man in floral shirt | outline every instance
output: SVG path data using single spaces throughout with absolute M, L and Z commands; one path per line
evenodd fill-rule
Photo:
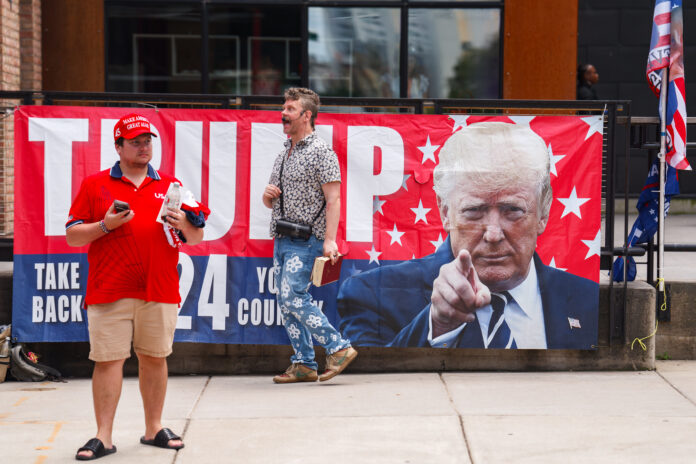
M 319 96 L 311 90 L 303 88 L 290 88 L 284 93 L 285 101 L 282 112 L 283 132 L 289 136 L 275 162 L 269 183 L 264 189 L 263 204 L 273 210 L 270 231 L 274 239 L 274 270 L 279 289 L 277 300 L 283 316 L 284 324 L 294 350 L 292 364 L 285 372 L 273 378 L 275 383 L 289 383 L 303 381 L 329 380 L 344 370 L 357 355 L 349 340 L 344 339 L 314 303 L 308 291 L 311 283 L 311 271 L 315 258 L 322 255 L 330 258 L 334 264 L 339 254 L 336 239 L 340 210 L 340 169 L 336 155 L 330 147 L 314 133 L 314 124 L 319 106 Z M 306 238 L 283 235 L 277 229 L 279 219 L 311 227 L 311 234 Z M 327 353 L 325 372 L 318 376 L 312 339 L 324 347 Z

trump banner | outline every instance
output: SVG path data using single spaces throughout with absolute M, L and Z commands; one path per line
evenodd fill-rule
M 462 249 L 469 249 L 482 288 L 487 285 L 493 293 L 506 290 L 505 316 L 519 348 L 592 348 L 597 339 L 599 260 L 601 236 L 602 117 L 565 116 L 512 117 L 500 116 L 332 114 L 319 113 L 315 132 L 335 150 L 341 170 L 341 217 L 338 230 L 339 248 L 344 257 L 339 281 L 311 290 L 314 300 L 333 324 L 358 345 L 399 346 L 479 346 L 465 343 L 477 330 L 486 348 L 491 304 L 469 310 L 477 316 L 443 336 L 431 327 L 437 304 L 430 302 L 439 268 L 453 260 Z M 262 194 L 285 140 L 279 113 L 266 111 L 174 109 L 138 109 L 138 113 L 149 119 L 154 134 L 152 168 L 175 177 L 211 210 L 202 244 L 180 247 L 178 268 L 181 299 L 175 341 L 238 344 L 288 344 L 281 308 L 276 305 L 272 239 L 269 230 L 271 210 L 263 206 Z M 86 341 L 88 310 L 83 306 L 88 272 L 87 247 L 68 247 L 64 233 L 70 207 L 86 176 L 112 167 L 119 159 L 113 140 L 114 123 L 133 109 L 118 108 L 22 106 L 15 113 L 15 202 L 13 334 L 23 342 Z M 447 140 L 468 128 L 520 126 L 541 142 L 549 192 L 547 203 L 537 198 L 541 193 L 523 182 L 505 181 L 490 201 L 474 189 L 467 189 L 479 201 L 466 209 L 434 185 L 434 172 Z M 482 231 L 481 239 L 489 248 L 489 255 L 479 257 L 470 244 L 472 230 Z M 490 266 L 513 270 L 510 286 L 488 275 Z M 520 149 L 508 152 L 514 165 L 526 146 L 520 141 Z M 507 179 L 503 173 L 491 172 L 490 179 Z M 526 173 L 526 166 L 520 159 L 517 171 Z M 506 146 L 516 146 L 517 139 L 507 139 Z

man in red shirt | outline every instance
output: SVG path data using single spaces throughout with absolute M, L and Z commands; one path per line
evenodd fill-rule
M 152 134 L 149 121 L 141 115 L 131 114 L 120 119 L 114 129 L 115 147 L 120 159 L 112 168 L 87 177 L 71 207 L 66 229 L 66 238 L 69 245 L 79 247 L 88 245 L 89 272 L 85 301 L 88 311 L 90 358 L 95 364 L 92 380 L 94 407 L 98 430 L 96 436 L 77 451 L 76 460 L 92 460 L 117 451 L 112 442 L 112 426 L 122 387 L 124 361 L 129 357 L 132 344 L 138 358 L 140 391 L 143 400 L 146 428 L 140 443 L 178 450 L 184 446 L 181 438 L 161 424 L 168 374 L 166 358 L 171 352 L 180 299 L 177 268 L 179 239 L 193 246 L 202 241 L 204 221 L 193 213 L 176 208 L 168 208 L 162 224 L 156 220 L 170 184 L 179 181 L 173 177 L 158 173 L 149 163 L 152 157 Z

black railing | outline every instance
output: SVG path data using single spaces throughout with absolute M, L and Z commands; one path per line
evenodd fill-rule
M 636 150 L 641 150 L 647 152 L 647 158 L 646 173 L 652 164 L 660 149 L 660 137 L 659 132 L 660 122 L 657 117 L 632 117 L 631 121 L 630 148 Z M 647 281 L 655 285 L 656 280 L 654 274 L 655 263 L 660 268 L 659 254 L 656 253 L 659 243 L 658 237 L 656 235 L 654 240 L 647 244 L 638 245 L 647 253 Z M 666 243 L 662 246 L 665 252 L 696 252 L 696 244 L 670 244 Z M 687 142 L 686 147 L 691 149 L 696 148 L 696 143 L 692 142 Z M 687 124 L 696 124 L 696 118 L 687 118 Z M 679 195 L 683 198 L 693 198 L 693 195 Z M 626 211 L 630 211 L 627 207 Z

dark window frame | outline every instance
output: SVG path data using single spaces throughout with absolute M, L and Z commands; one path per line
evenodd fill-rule
M 150 0 L 146 2 L 133 0 L 104 0 L 104 68 L 104 87 L 108 90 L 109 80 L 108 70 L 109 56 L 108 42 L 109 43 L 108 13 L 111 8 L 117 8 L 122 5 L 137 6 L 161 4 L 165 8 L 170 5 L 183 4 L 193 6 L 198 5 L 200 9 L 201 25 L 201 94 L 209 94 L 210 88 L 208 61 L 209 29 L 208 25 L 209 21 L 208 8 L 212 5 L 246 6 L 253 5 L 259 7 L 288 6 L 298 6 L 300 10 L 300 36 L 302 45 L 301 58 L 301 85 L 307 87 L 309 80 L 309 46 L 308 15 L 309 7 L 353 7 L 400 8 L 399 88 L 400 98 L 406 98 L 408 81 L 408 14 L 410 9 L 500 9 L 499 39 L 499 53 L 500 61 L 498 81 L 499 98 L 503 97 L 504 49 L 504 14 L 505 0 L 473 1 L 441 1 L 433 2 L 418 0 L 340 0 L 284 0 L 266 1 L 244 0 Z

